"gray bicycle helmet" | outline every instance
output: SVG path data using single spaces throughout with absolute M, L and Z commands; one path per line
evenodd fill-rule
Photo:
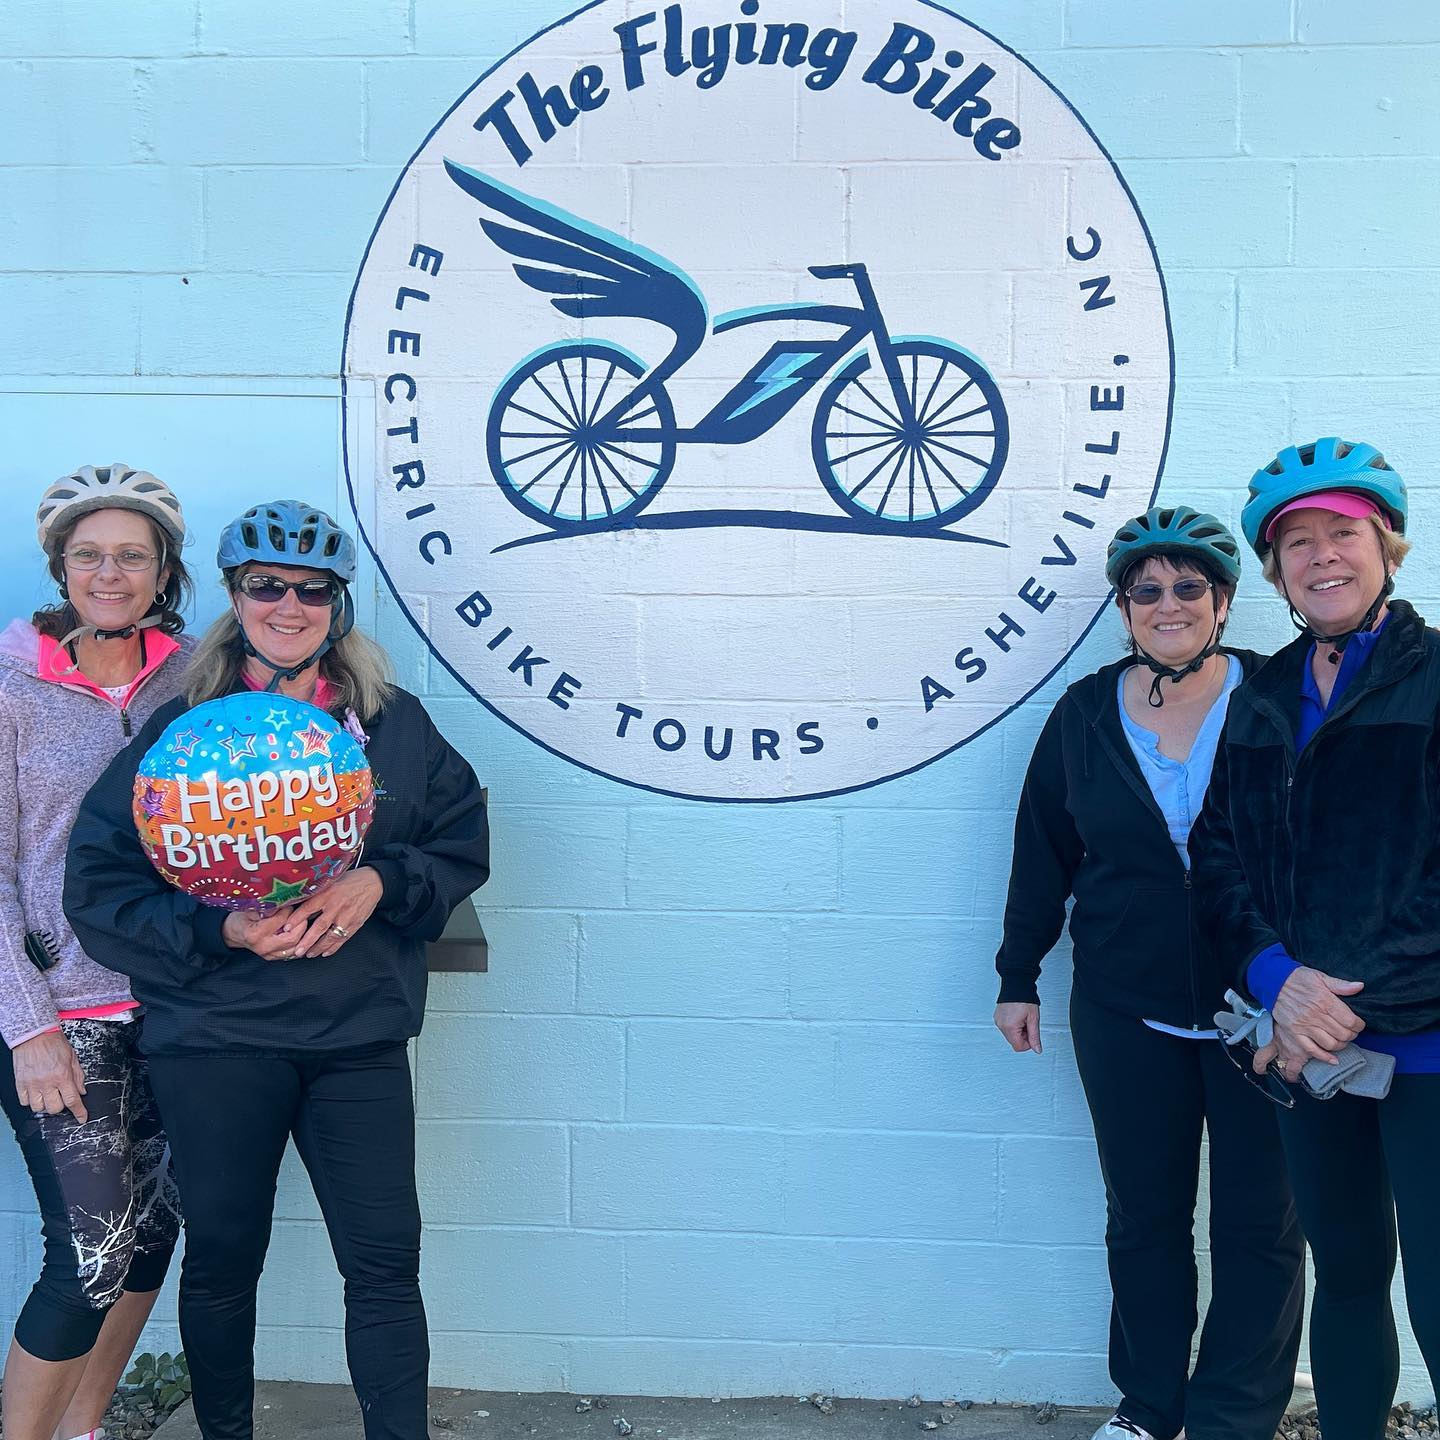
M 355 578 L 357 558 L 355 543 L 327 513 L 301 501 L 281 500 L 255 506 L 227 525 L 221 535 L 217 552 L 217 566 L 226 573 L 248 562 L 264 562 L 330 571 L 348 585 Z
M 109 508 L 125 509 L 144 515 L 158 526 L 170 544 L 178 551 L 184 543 L 186 527 L 179 501 L 169 487 L 152 474 L 117 462 L 107 466 L 87 465 L 56 481 L 44 491 L 37 512 L 37 535 L 41 546 L 48 551 L 50 538 L 60 523 L 76 520 L 88 513 Z

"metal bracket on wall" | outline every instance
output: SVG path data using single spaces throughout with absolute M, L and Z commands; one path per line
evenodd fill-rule
M 427 945 L 427 968 L 432 972 L 486 972 L 488 968 L 488 947 L 479 916 L 472 900 L 467 899 L 454 910 L 441 938 Z

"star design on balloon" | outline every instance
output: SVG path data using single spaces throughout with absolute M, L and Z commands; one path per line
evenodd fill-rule
M 200 737 L 195 734 L 193 729 L 188 729 L 183 732 L 177 732 L 172 742 L 175 749 L 182 752 L 188 757 L 192 755 L 195 748 L 200 742 Z
M 273 881 L 271 892 L 259 898 L 264 904 L 282 905 L 300 898 L 303 894 L 306 887 L 304 882 L 289 884 L 277 878 Z
M 326 858 L 315 862 L 311 866 L 313 875 L 316 880 L 328 880 L 334 878 L 345 870 L 348 856 Z
M 141 802 L 144 812 L 151 817 L 162 817 L 166 814 L 165 797 L 164 792 L 147 782 Z
M 265 718 L 268 725 L 278 728 L 288 723 L 292 717 L 284 709 L 271 708 L 267 713 Z
M 181 883 L 180 876 L 162 867 L 158 872 L 165 881 L 178 887 Z
M 305 730 L 295 732 L 295 736 L 302 744 L 302 759 L 316 753 L 330 756 L 330 745 L 334 736 L 321 728 L 313 721 Z
M 229 754 L 230 761 L 234 763 L 247 756 L 254 757 L 256 753 L 255 748 L 255 736 L 251 734 L 241 734 L 237 733 L 231 737 L 223 739 L 221 743 Z

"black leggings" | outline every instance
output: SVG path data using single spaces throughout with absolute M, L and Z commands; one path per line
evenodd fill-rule
M 309 1057 L 157 1055 L 151 1061 L 154 1085 L 171 1139 L 182 1198 L 187 1208 L 187 1236 L 180 1283 L 180 1329 L 191 1376 L 196 1417 L 204 1440 L 248 1440 L 252 1437 L 256 1292 L 270 1237 L 276 1180 L 287 1141 L 292 1135 L 313 1184 L 344 1285 L 347 1357 L 368 1440 L 426 1440 L 427 1325 L 419 1288 L 420 1218 L 414 1178 L 414 1117 L 408 1061 L 403 1044 Z
M 43 1269 L 17 1319 L 14 1338 L 28 1354 L 49 1362 L 76 1359 L 92 1350 L 108 1311 L 124 1291 L 152 1292 L 163 1283 L 180 1229 L 179 1206 L 165 1137 L 138 1042 L 143 1021 L 66 1020 L 61 1026 L 85 1074 L 88 1119 L 83 1126 L 67 1111 L 37 1117 L 18 1101 L 12 1063 L 0 1064 L 0 1101 L 15 1132 L 39 1202 L 44 1242 Z
M 1281 1120 L 1281 1130 L 1301 1218 L 1310 1244 L 1315 1274 L 1310 1335 L 1311 1362 L 1322 1429 L 1339 1440 L 1381 1440 L 1398 1381 L 1399 1355 L 1390 1291 L 1397 1253 L 1397 1215 L 1410 1322 L 1433 1381 L 1440 1376 L 1440 1158 L 1440 1075 L 1396 1075 L 1389 1096 L 1379 1103 L 1342 1094 L 1325 1103 L 1304 1097 Z
M 1074 993 L 1071 1006 L 1072 1032 L 1080 1075 L 1092 1115 L 1107 1197 L 1107 1252 L 1113 1297 L 1109 1351 L 1111 1376 L 1122 1394 L 1118 1412 L 1164 1440 L 1185 1427 L 1189 1440 L 1272 1440 L 1292 1388 L 1304 1301 L 1303 1242 L 1291 1197 L 1271 1103 L 1249 1086 L 1215 1041 L 1200 1041 L 1150 1030 L 1138 1019 L 1107 1010 Z M 1193 1374 L 1188 1373 L 1197 1313 L 1197 1273 L 1193 1224 L 1199 1176 L 1202 1127 L 1209 1137 L 1211 1296 Z

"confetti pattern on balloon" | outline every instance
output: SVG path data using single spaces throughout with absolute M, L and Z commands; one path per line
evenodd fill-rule
M 162 878 L 208 906 L 265 913 L 314 895 L 356 863 L 373 815 L 374 789 L 370 768 L 357 737 L 340 722 L 313 705 L 270 693 L 246 691 L 205 703 L 179 716 L 143 757 L 135 778 L 132 811 L 142 846 Z

